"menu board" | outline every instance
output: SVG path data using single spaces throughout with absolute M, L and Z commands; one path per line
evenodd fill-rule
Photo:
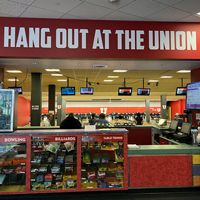
M 193 82 L 195 83 L 191 83 L 187 84 L 187 92 L 186 105 L 186 109 L 200 109 L 200 82 Z

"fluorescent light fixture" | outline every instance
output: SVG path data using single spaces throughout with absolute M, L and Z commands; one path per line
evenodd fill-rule
M 50 74 L 53 76 L 63 76 L 63 74 Z
M 62 79 L 57 79 L 57 81 L 64 82 L 68 80 Z
M 49 72 L 56 71 L 60 71 L 60 69 L 44 69 L 47 71 L 51 71 Z
M 115 70 L 112 72 L 127 72 L 127 70 Z
M 148 80 L 148 82 L 158 82 L 158 80 Z
M 15 79 L 6 79 L 9 81 L 15 81 Z M 19 81 L 17 78 L 16 81 Z
M 104 80 L 104 82 L 112 82 L 114 80 Z
M 119 78 L 119 76 L 108 76 L 108 78 Z
M 174 76 L 162 76 L 159 78 L 172 78 Z
M 198 15 L 200 15 L 200 12 L 197 12 L 199 13 L 195 13 Z
M 22 71 L 18 70 L 5 70 L 9 73 L 22 73 Z
M 181 70 L 177 71 L 177 73 L 190 73 L 192 71 L 190 70 Z

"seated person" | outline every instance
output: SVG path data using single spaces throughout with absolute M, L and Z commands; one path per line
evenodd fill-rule
M 100 119 L 97 119 L 95 123 L 95 124 L 99 124 L 100 122 L 101 126 L 103 124 L 109 124 L 109 123 L 105 118 L 105 114 L 103 113 L 102 112 L 99 116 Z
M 66 118 L 61 122 L 60 127 L 62 129 L 81 129 L 81 123 L 79 122 L 80 121 L 74 118 L 74 113 L 72 112 L 70 112 Z
M 119 119 L 116 120 L 116 123 L 120 123 L 122 125 L 125 123 L 127 123 L 127 121 L 123 119 L 123 115 L 122 117 L 120 114 Z
M 42 125 L 43 126 L 51 126 L 50 122 L 53 118 L 53 117 L 52 113 L 49 113 L 45 116 L 47 117 L 44 121 Z
M 136 124 L 137 125 L 142 125 L 143 123 L 143 118 L 142 118 L 140 113 L 137 113 L 137 116 L 134 121 Z
M 90 126 L 91 125 L 94 125 L 96 121 L 95 117 L 95 113 L 92 113 L 92 117 L 89 121 Z
M 179 113 L 176 113 L 175 116 L 175 120 L 178 120 L 178 127 L 181 127 L 183 122 L 183 119 L 181 119 Z

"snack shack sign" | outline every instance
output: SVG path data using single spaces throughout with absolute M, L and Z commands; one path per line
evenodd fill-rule
M 200 59 L 200 54 L 199 50 L 200 44 L 200 24 L 196 23 L 182 23 L 160 22 L 142 22 L 120 21 L 105 21 L 83 20 L 46 19 L 16 18 L 0 18 L 0 57 L 18 57 L 51 58 L 64 58 L 95 59 L 93 58 L 122 59 Z

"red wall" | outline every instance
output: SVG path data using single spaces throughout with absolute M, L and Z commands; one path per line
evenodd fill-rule
M 106 108 L 106 114 L 109 114 L 113 112 L 124 113 L 132 113 L 141 112 L 145 112 L 145 107 L 66 107 L 66 113 L 72 112 L 77 113 L 91 113 L 96 112 L 94 113 L 100 114 L 101 112 L 101 108 L 104 108 L 104 113 Z M 151 113 L 159 113 L 161 112 L 161 108 L 159 107 L 151 107 L 150 110 Z M 48 107 L 42 107 L 42 114 L 47 114 L 48 112 Z
M 195 69 L 191 71 L 191 82 L 195 82 L 200 81 L 200 68 L 196 69 Z M 193 110 L 192 111 L 192 123 L 193 125 L 197 125 L 196 117 L 196 113 L 200 113 L 200 110 L 195 110 L 197 109 Z
M 28 124 L 30 120 L 30 100 L 25 99 L 27 98 L 22 97 L 18 97 L 18 121 L 17 125 L 20 126 L 22 126 Z
M 183 112 L 185 109 L 185 101 L 187 100 L 183 99 L 179 99 L 178 101 L 174 101 L 170 102 L 171 112 L 171 117 L 173 120 L 176 113 L 182 114 L 186 114 Z

